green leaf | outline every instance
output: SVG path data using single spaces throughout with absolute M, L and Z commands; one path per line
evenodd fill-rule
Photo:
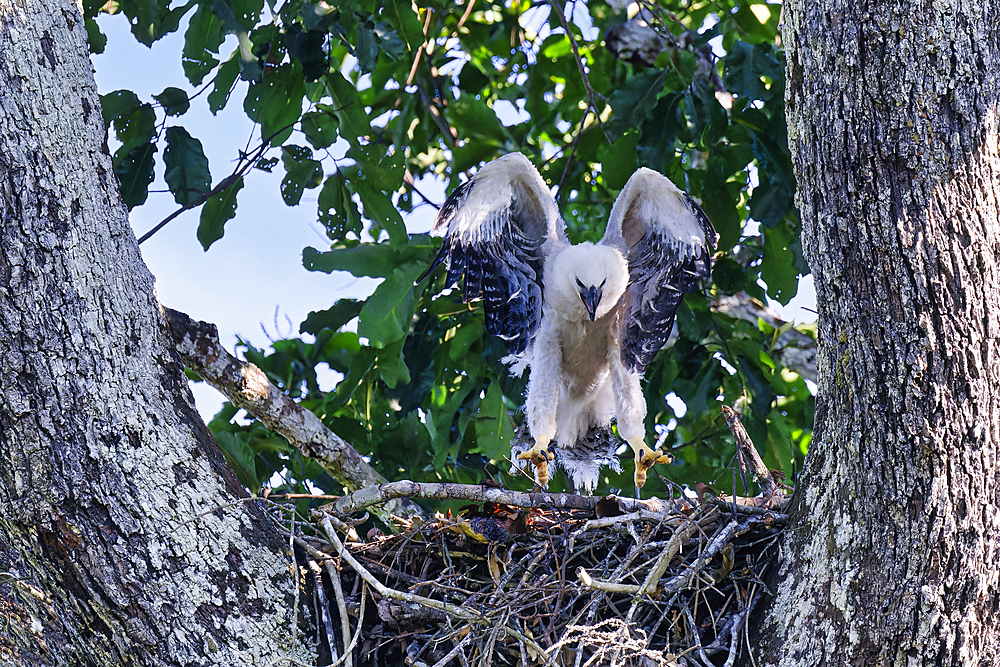
M 201 210 L 200 222 L 197 234 L 198 239 L 206 251 L 212 244 L 223 236 L 225 223 L 234 218 L 237 204 L 237 194 L 243 186 L 243 177 L 238 177 L 235 181 L 222 191 L 208 199 Z
M 352 360 L 351 365 L 346 376 L 338 383 L 332 403 L 339 405 L 346 403 L 355 389 L 359 386 L 374 363 L 376 351 L 373 347 L 363 346 Z
M 341 299 L 330 308 L 322 311 L 314 311 L 310 313 L 300 326 L 300 333 L 307 333 L 315 335 L 324 329 L 338 330 L 359 314 L 365 303 L 352 299 Z
M 370 183 L 372 187 L 385 191 L 397 191 L 402 185 L 405 170 L 403 162 L 403 152 L 398 150 L 390 154 L 385 151 L 382 146 L 371 144 L 353 146 L 348 150 L 346 155 L 357 162 L 366 182 Z
M 503 394 L 498 383 L 492 381 L 481 403 L 479 413 L 475 421 L 475 428 L 477 445 L 476 450 L 495 462 L 502 462 L 504 458 L 510 455 L 510 443 L 514 436 L 513 422 L 503 401 Z
M 740 3 L 737 10 L 733 16 L 736 22 L 754 42 L 772 42 L 775 36 L 776 16 L 779 8 L 770 6 L 762 2 L 745 4 Z M 771 16 L 762 22 L 751 9 L 751 4 L 757 4 Z
M 116 151 L 114 158 L 116 164 L 122 160 L 136 148 L 152 141 L 156 133 L 155 125 L 156 117 L 151 105 L 140 103 L 134 92 L 121 90 L 101 97 L 103 115 L 106 123 L 114 126 L 117 139 L 123 144 Z
M 154 156 L 158 149 L 155 141 L 132 148 L 121 160 L 116 162 L 114 168 L 120 182 L 122 198 L 129 210 L 144 203 L 148 196 L 148 186 L 153 180 Z
M 366 180 L 360 181 L 356 180 L 351 182 L 361 199 L 365 217 L 377 227 L 386 231 L 392 244 L 401 246 L 406 244 L 408 240 L 405 225 L 399 212 L 388 195 L 375 187 Z M 377 232 L 373 232 L 373 237 L 377 238 Z
M 744 106 L 754 99 L 769 99 L 772 93 L 767 88 L 761 77 L 765 76 L 775 80 L 782 78 L 784 74 L 781 64 L 773 52 L 773 47 L 766 43 L 759 43 L 752 46 L 743 41 L 736 41 L 725 59 L 723 79 L 726 89 L 744 99 Z
M 402 348 L 402 355 L 411 378 L 409 382 L 384 391 L 386 398 L 397 401 L 402 417 L 418 408 L 428 395 L 435 382 L 437 374 L 436 357 L 435 352 L 439 349 L 442 332 L 439 316 L 425 311 L 415 318 L 412 333 L 407 337 Z
M 380 21 L 375 23 L 375 33 L 379 40 L 381 52 L 385 54 L 393 61 L 398 62 L 403 61 L 408 54 L 406 45 L 399 35 L 398 31 L 393 30 L 386 22 Z
M 287 27 L 284 36 L 284 43 L 289 53 L 299 60 L 305 80 L 316 81 L 330 68 L 327 53 L 324 47 L 326 36 L 325 31 L 303 29 L 299 24 L 294 23 Z
M 754 189 L 749 204 L 751 216 L 768 228 L 775 228 L 794 205 L 793 195 L 787 183 L 779 178 L 775 178 L 760 183 Z
M 508 136 L 507 132 L 494 111 L 482 99 L 478 99 L 470 95 L 463 95 L 452 104 L 450 118 L 462 137 L 481 137 L 498 142 L 504 142 Z
M 752 398 L 751 403 L 756 413 L 762 417 L 769 413 L 775 396 L 768 380 L 760 368 L 741 355 L 738 359 L 740 369 L 746 381 L 746 387 Z
M 339 71 L 335 70 L 328 73 L 325 78 L 329 90 L 334 102 L 334 107 L 340 122 L 340 135 L 353 145 L 358 146 L 361 138 L 366 137 L 371 133 L 371 126 L 366 113 L 354 85 L 347 81 Z
M 222 7 L 228 8 L 231 17 L 237 21 L 235 25 L 227 24 L 227 28 L 235 33 L 241 30 L 249 32 L 255 28 L 260 20 L 261 13 L 264 7 L 264 0 L 212 0 L 213 9 L 222 17 Z
M 190 136 L 184 128 L 179 126 L 171 126 L 166 132 L 167 146 L 164 153 L 165 179 L 177 203 L 181 205 L 190 205 L 211 190 L 211 177 L 207 158 L 204 153 L 200 141 Z
M 126 117 L 142 105 L 135 93 L 129 90 L 117 90 L 100 97 L 102 112 L 106 128 L 110 127 L 112 121 L 120 117 Z
M 147 143 L 154 139 L 156 133 L 155 126 L 155 113 L 150 104 L 144 104 L 132 110 L 127 114 L 123 114 L 113 121 L 117 138 L 123 144 L 116 152 L 116 157 L 129 153 L 136 147 Z
M 413 52 L 424 44 L 424 37 L 421 22 L 412 9 L 412 3 L 408 0 L 387 0 L 382 6 L 383 14 L 389 21 L 405 42 L 409 51 Z
M 368 299 L 359 315 L 358 334 L 368 339 L 370 346 L 377 348 L 383 348 L 401 339 L 409 330 L 416 303 L 413 286 L 414 281 L 424 269 L 422 265 L 415 263 L 409 263 L 396 269 L 379 285 Z
M 621 190 L 638 167 L 636 147 L 639 133 L 632 130 L 620 136 L 613 145 L 605 149 L 602 165 L 602 172 L 607 186 L 613 190 Z
M 470 93 L 474 95 L 479 93 L 490 84 L 490 79 L 478 66 L 471 62 L 465 62 L 459 75 L 459 88 L 464 92 Z
M 92 16 L 87 16 L 85 19 L 85 26 L 87 34 L 89 49 L 91 54 L 102 54 L 105 49 L 107 41 L 107 36 L 102 33 L 99 26 Z
M 362 222 L 360 213 L 347 188 L 343 175 L 339 172 L 328 176 L 318 197 L 318 218 L 327 230 L 327 235 L 334 240 L 345 240 L 350 233 L 358 238 L 362 229 Z
M 238 58 L 241 79 L 250 82 L 260 82 L 263 77 L 263 65 L 260 58 L 254 51 L 254 43 L 246 32 L 237 32 L 238 47 L 236 51 Z M 268 49 L 264 49 L 265 53 Z
M 466 142 L 464 145 L 453 150 L 453 160 L 451 164 L 452 173 L 461 173 L 473 167 L 481 164 L 485 161 L 497 155 L 498 149 L 495 143 L 473 139 Z
M 663 91 L 666 75 L 666 71 L 651 70 L 629 78 L 624 86 L 616 90 L 611 96 L 610 103 L 613 110 L 612 126 L 621 132 L 628 128 L 634 127 L 643 122 L 649 115 L 657 101 L 659 94 Z
M 301 124 L 302 130 L 313 147 L 318 149 L 330 147 L 337 140 L 337 117 L 330 105 L 318 104 L 317 111 L 313 111 L 303 114 Z
M 213 435 L 217 443 L 224 454 L 229 465 L 241 483 L 255 493 L 259 492 L 263 481 L 257 478 L 255 460 L 256 454 L 250 446 L 241 438 L 242 434 L 236 434 L 225 431 L 215 431 Z
M 272 173 L 274 167 L 279 163 L 279 158 L 275 157 L 269 158 L 261 158 L 255 163 L 254 168 L 268 173 Z
M 215 115 L 226 106 L 240 72 L 239 60 L 234 52 L 233 56 L 219 67 L 219 70 L 214 81 L 213 89 L 208 95 L 207 99 L 210 111 Z
M 721 257 L 714 262 L 712 273 L 713 282 L 718 286 L 721 291 L 727 294 L 734 294 L 743 290 L 747 280 L 747 272 L 740 264 L 731 258 L 727 257 Z
M 740 215 L 741 209 L 738 205 L 743 188 L 743 183 L 731 181 L 722 184 L 706 179 L 704 191 L 707 196 L 700 203 L 703 210 L 712 222 L 716 230 L 720 234 L 719 248 L 729 248 L 738 242 L 742 233 L 743 220 Z
M 119 8 L 128 18 L 131 26 L 131 30 L 136 39 L 148 47 L 154 42 L 169 33 L 177 30 L 182 17 L 195 4 L 191 2 L 172 10 L 168 8 L 171 0 L 119 0 Z
M 376 367 L 379 371 L 380 377 L 389 389 L 394 389 L 402 385 L 408 385 L 410 381 L 410 373 L 401 355 L 404 342 L 401 338 L 397 343 L 379 351 L 376 360 Z
M 300 202 L 304 189 L 310 189 L 318 187 L 323 179 L 323 169 L 320 162 L 312 158 L 313 152 L 308 148 L 289 144 L 282 147 L 282 160 L 286 173 L 281 182 L 281 194 L 287 206 L 295 206 Z
M 767 285 L 768 296 L 777 300 L 785 306 L 797 292 L 798 280 L 798 272 L 794 264 L 794 257 L 789 245 L 798 237 L 796 231 L 791 224 L 780 224 L 773 229 L 762 229 L 764 240 L 764 250 L 760 266 L 760 277 Z
M 357 29 L 357 45 L 355 49 L 355 54 L 358 59 L 358 63 L 362 72 L 369 73 L 373 72 L 376 68 L 379 49 L 379 41 L 373 28 L 365 27 L 359 25 Z
M 185 32 L 182 53 L 182 65 L 185 75 L 192 85 L 196 86 L 200 85 L 204 78 L 218 63 L 216 56 L 224 39 L 222 23 L 207 4 L 199 4 L 198 9 L 192 17 Z
M 329 273 L 333 271 L 347 271 L 356 276 L 378 277 L 388 277 L 402 264 L 424 261 L 427 257 L 427 247 L 418 243 L 402 247 L 398 247 L 387 243 L 354 243 L 336 245 L 329 251 L 323 253 L 308 247 L 303 251 L 303 264 L 307 270 Z
M 162 106 L 166 115 L 171 116 L 181 115 L 187 112 L 190 107 L 189 99 L 187 94 L 184 90 L 174 87 L 167 87 L 158 95 L 153 96 Z
M 291 133 L 294 125 L 302 113 L 302 102 L 305 95 L 305 84 L 298 66 L 290 64 L 283 64 L 273 70 L 261 81 L 250 84 L 244 103 L 244 109 L 249 117 L 258 121 L 261 126 L 261 136 L 270 142 L 271 146 L 280 146 Z

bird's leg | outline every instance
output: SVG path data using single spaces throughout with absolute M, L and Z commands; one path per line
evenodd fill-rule
M 674 458 L 668 453 L 661 452 L 659 449 L 650 449 L 646 446 L 642 437 L 637 437 L 628 440 L 629 445 L 631 446 L 635 454 L 635 468 L 634 479 L 637 489 L 641 489 L 646 482 L 648 469 L 657 463 L 670 463 Z
M 518 459 L 530 461 L 535 467 L 537 480 L 540 486 L 545 487 L 549 480 L 548 462 L 553 460 L 554 456 L 548 449 L 548 445 L 551 440 L 550 437 L 540 435 L 535 438 L 535 443 L 532 448 L 518 455 Z

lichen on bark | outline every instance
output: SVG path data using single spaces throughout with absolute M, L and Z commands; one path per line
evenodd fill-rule
M 760 632 L 759 656 L 767 665 L 852 664 L 935 665 L 993 664 L 1000 653 L 998 570 L 986 564 L 1000 562 L 1000 474 L 996 465 L 1000 446 L 1000 204 L 1000 155 L 997 150 L 999 85 L 994 73 L 1000 70 L 1000 11 L 995 3 L 936 2 L 931 5 L 899 1 L 862 4 L 833 0 L 806 2 L 785 3 L 783 41 L 787 55 L 787 117 L 803 224 L 803 247 L 816 281 L 819 317 L 817 417 L 811 451 L 795 497 L 797 529 L 790 531 L 782 577 L 767 623 Z
M 5 580 L 0 581 L 0 604 L 10 613 L 0 655 L 13 664 L 268 664 L 279 655 L 311 656 L 300 633 L 292 646 L 294 583 L 286 546 L 271 523 L 235 481 L 195 409 L 181 369 L 165 334 L 153 293 L 153 279 L 143 265 L 112 170 L 79 7 L 64 1 L 40 10 L 25 2 L 0 2 L 0 338 L 0 557 Z

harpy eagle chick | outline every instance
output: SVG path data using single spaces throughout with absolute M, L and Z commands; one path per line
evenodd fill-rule
M 431 233 L 445 237 L 440 252 L 428 273 L 445 260 L 448 266 L 447 285 L 464 278 L 463 301 L 483 298 L 487 331 L 502 338 L 511 354 L 506 360 L 516 368 L 530 367 L 526 410 L 528 426 L 535 445 L 519 457 L 535 463 L 539 484 L 548 483 L 549 443 L 572 449 L 593 427 L 608 428 L 615 417 L 619 434 L 635 452 L 635 484 L 642 487 L 649 467 L 670 457 L 645 445 L 645 403 L 639 382 L 646 367 L 666 342 L 682 295 L 696 289 L 699 279 L 708 275 L 717 235 L 708 218 L 691 198 L 659 173 L 643 168 L 633 174 L 615 202 L 602 242 L 570 245 L 556 204 L 539 173 L 523 155 L 514 152 L 486 164 L 474 177 L 454 190 L 443 206 Z

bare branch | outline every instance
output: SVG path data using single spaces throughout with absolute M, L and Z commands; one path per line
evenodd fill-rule
M 400 498 L 448 499 L 487 502 L 528 509 L 554 508 L 565 509 L 594 509 L 603 498 L 596 496 L 583 496 L 574 494 L 541 492 L 521 492 L 481 485 L 472 485 L 453 483 L 420 483 L 405 480 L 367 487 L 353 493 L 324 508 L 341 515 L 349 514 Z M 646 510 L 659 513 L 663 507 L 663 501 L 655 499 L 639 500 L 617 497 L 618 506 L 624 511 Z
M 739 414 L 729 406 L 723 405 L 721 409 L 729 427 L 736 438 L 738 446 L 742 454 L 741 465 L 744 458 L 748 461 L 755 480 L 761 486 L 760 502 L 765 507 L 769 507 L 778 488 L 770 472 L 757 452 L 742 422 Z
M 236 406 L 243 409 L 261 421 L 264 426 L 284 437 L 303 454 L 319 462 L 330 475 L 350 491 L 364 488 L 373 484 L 384 484 L 386 480 L 348 443 L 328 429 L 316 415 L 298 404 L 272 384 L 262 370 L 253 364 L 241 361 L 229 353 L 219 340 L 217 328 L 213 324 L 195 321 L 185 314 L 168 308 L 163 308 L 167 328 L 183 363 L 221 392 Z M 373 511 L 384 519 L 390 515 L 411 516 L 423 514 L 420 508 L 412 503 L 391 500 L 382 507 Z

